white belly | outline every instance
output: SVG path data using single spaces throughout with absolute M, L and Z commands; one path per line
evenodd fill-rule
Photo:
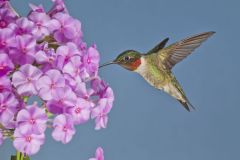
M 169 94 L 177 99 L 183 99 L 182 94 L 178 91 L 179 90 L 170 83 L 168 84 L 167 84 L 163 86 L 163 90 Z

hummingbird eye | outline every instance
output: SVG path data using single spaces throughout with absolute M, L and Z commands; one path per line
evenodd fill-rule
M 124 59 L 126 61 L 127 61 L 131 58 L 129 56 L 125 56 Z

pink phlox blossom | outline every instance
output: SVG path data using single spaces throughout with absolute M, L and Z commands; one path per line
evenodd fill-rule
M 17 35 L 32 34 L 33 26 L 34 28 L 34 23 L 26 18 L 27 17 L 22 17 L 18 19 L 17 19 L 15 23 L 12 23 L 8 26 L 12 29 L 13 29 L 15 34 Z
M 36 82 L 41 76 L 42 75 L 42 71 L 36 67 L 31 65 L 32 64 L 25 64 L 19 68 L 19 71 L 15 72 L 12 77 L 12 82 L 13 84 L 17 89 L 18 94 L 23 95 L 29 96 L 33 95 L 37 95 Z
M 53 122 L 53 127 L 54 129 L 52 133 L 52 137 L 57 141 L 60 141 L 65 144 L 69 142 L 72 138 L 76 131 L 75 130 L 73 120 L 71 116 L 66 114 L 61 114 L 56 117 L 55 118 Z
M 60 24 L 57 20 L 53 19 L 50 18 L 46 13 L 38 12 L 33 12 L 29 15 L 29 19 L 34 22 L 35 26 L 33 30 L 33 35 L 38 39 L 44 38 L 43 37 L 48 35 L 52 32 L 58 28 L 59 28 Z
M 62 69 L 66 63 L 67 64 L 70 61 L 71 57 L 76 56 L 80 56 L 82 53 L 78 50 L 77 46 L 73 43 L 70 42 L 65 45 L 59 47 L 56 52 L 57 58 L 57 67 L 60 69 Z M 74 63 L 77 65 L 78 65 L 78 63 Z M 77 61 L 72 60 L 74 61 L 73 63 Z
M 1 14 L 0 19 L 0 28 L 4 28 L 8 27 L 9 24 L 15 21 L 17 17 L 15 13 L 12 11 L 11 10 L 8 6 L 9 5 L 6 5 L 0 8 L 0 16 Z
M 51 8 L 48 13 L 51 17 L 52 16 L 60 12 L 68 14 L 68 11 L 65 5 L 63 0 L 52 0 L 53 4 L 54 3 L 52 8 Z
M 77 20 L 76 20 L 67 14 L 61 13 L 58 13 L 52 17 L 60 22 L 60 27 L 56 30 L 54 34 L 54 38 L 59 42 L 67 42 L 74 41 L 76 39 L 80 39 L 82 36 L 81 27 L 81 23 Z
M 56 54 L 53 48 L 48 48 L 42 47 L 44 48 L 38 51 L 37 52 L 35 56 L 35 60 L 38 64 L 42 64 L 41 65 L 40 67 L 43 72 L 49 71 L 47 70 L 51 69 L 56 68 Z
M 14 65 L 8 55 L 4 53 L 0 53 L 0 77 L 4 76 L 6 75 L 14 69 Z
M 79 82 L 79 84 L 78 82 L 74 88 L 75 93 L 80 97 L 87 100 L 94 94 L 94 90 L 91 88 L 87 88 L 86 83 L 84 82 Z
M 31 64 L 33 63 L 35 58 L 34 58 L 36 50 L 36 40 L 30 35 L 25 35 L 19 36 L 20 35 L 16 36 L 15 43 L 13 47 L 11 49 L 9 55 L 10 53 L 10 57 L 14 63 L 21 65 L 27 64 Z
M 14 33 L 12 29 L 8 28 L 3 28 L 5 29 L 0 29 L 0 52 L 7 53 L 8 53 L 8 52 L 12 45 L 13 44 L 15 43 Z
M 0 93 L 0 123 L 5 126 L 4 127 L 8 128 L 12 128 L 14 124 L 13 123 L 14 116 L 17 111 L 18 101 L 14 95 L 10 92 L 6 92 L 8 91 Z
M 65 85 L 65 80 L 60 71 L 59 71 L 55 69 L 50 69 L 52 70 L 48 70 L 41 78 L 40 77 L 36 84 L 37 89 L 39 92 L 39 96 L 44 100 L 51 100 L 53 97 L 53 92 L 58 88 L 63 88 Z
M 9 77 L 5 76 L 1 76 L 0 79 L 0 94 L 2 92 L 11 91 L 12 89 L 11 81 L 10 81 Z
M 91 84 L 93 89 L 94 89 L 97 96 L 99 96 L 99 101 L 98 99 L 97 106 L 92 110 L 91 117 L 91 118 L 95 118 L 95 122 L 96 124 L 95 129 L 100 130 L 98 129 L 105 128 L 106 128 L 108 120 L 108 114 L 111 110 L 114 98 L 113 92 L 111 88 L 103 81 L 99 79 L 94 79 Z
M 55 54 L 53 49 L 48 49 L 50 50 L 40 50 L 36 53 L 35 58 L 36 62 L 39 64 L 44 64 L 48 63 L 49 64 L 53 64 L 55 59 Z
M 31 130 L 32 133 L 39 134 L 44 133 L 45 130 L 47 126 L 47 122 L 48 118 L 46 114 L 45 109 L 41 108 L 39 108 L 36 104 L 32 104 L 34 105 L 26 106 L 26 108 L 22 109 L 18 112 L 16 122 L 17 120 L 17 128 L 23 133 L 27 132 L 27 131 Z
M 56 88 L 53 93 L 53 98 L 51 100 L 47 101 L 46 105 L 49 112 L 56 114 L 60 114 L 65 113 L 67 108 L 69 107 L 73 107 L 76 103 L 77 98 L 75 94 L 69 86 L 66 86 L 62 88 Z
M 13 144 L 15 148 L 19 151 L 28 155 L 32 155 L 37 153 L 40 149 L 40 147 L 44 142 L 45 137 L 44 133 L 40 134 L 36 134 L 29 130 L 25 132 L 21 132 L 19 128 L 16 128 L 14 132 L 14 137 Z
M 107 99 L 100 99 L 98 102 L 97 106 L 92 110 L 91 114 L 91 118 L 94 119 L 95 119 L 95 129 L 98 130 L 102 128 L 106 128 L 107 127 L 108 119 L 108 114 L 110 111 L 112 107 L 113 106 L 107 105 Z
M 70 75 L 74 82 L 79 83 L 77 82 L 82 82 L 81 75 L 82 70 L 82 66 L 81 57 L 77 55 L 76 56 L 72 56 L 69 60 L 63 67 L 63 73 L 68 74 Z
M 89 120 L 90 115 L 91 103 L 88 101 L 84 99 L 80 98 L 78 98 L 75 105 L 73 106 L 75 107 L 71 107 L 67 109 L 67 113 L 68 113 L 72 116 L 74 124 L 81 124 Z
M 91 76 L 95 76 L 97 74 L 98 70 L 99 62 L 100 58 L 99 57 L 99 53 L 95 47 L 90 47 L 87 51 L 87 53 L 83 56 L 83 60 L 84 66 L 86 70 L 87 73 Z

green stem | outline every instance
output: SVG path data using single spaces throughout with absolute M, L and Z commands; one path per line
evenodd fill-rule
M 16 156 L 16 160 L 20 160 L 21 153 L 18 151 L 17 150 Z
M 25 154 L 18 151 L 17 150 L 16 155 L 12 155 L 11 158 L 11 160 L 29 160 L 31 159 L 27 156 L 25 156 Z
M 21 153 L 21 159 L 19 160 L 24 160 L 24 155 L 25 154 Z

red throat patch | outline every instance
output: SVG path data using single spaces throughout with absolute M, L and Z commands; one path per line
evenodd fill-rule
M 132 61 L 131 66 L 132 70 L 135 70 L 140 66 L 141 62 L 141 58 L 136 59 L 133 63 Z

